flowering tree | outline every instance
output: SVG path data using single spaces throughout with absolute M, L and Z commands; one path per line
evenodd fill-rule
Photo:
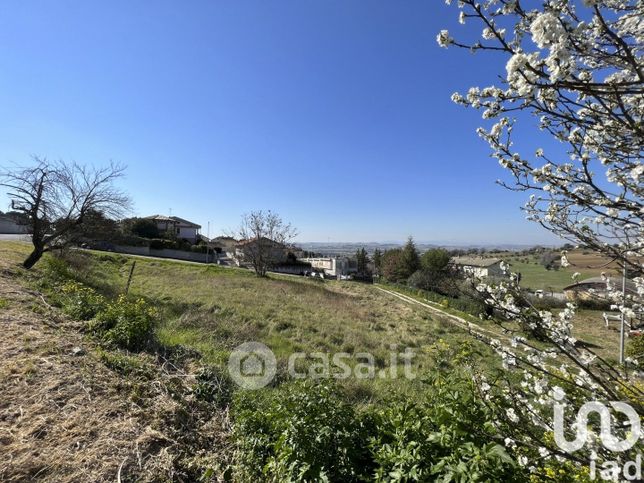
M 437 35 L 439 46 L 467 48 L 474 52 L 492 51 L 506 55 L 506 71 L 499 86 L 471 87 L 467 93 L 456 93 L 451 97 L 456 103 L 482 110 L 483 118 L 495 120 L 489 129 L 479 128 L 478 134 L 489 143 L 494 157 L 512 175 L 501 184 L 509 189 L 529 192 L 530 196 L 524 208 L 528 218 L 571 242 L 586 246 L 606 255 L 634 273 L 642 272 L 641 257 L 644 250 L 643 206 L 644 94 L 644 5 L 640 0 L 546 0 L 530 3 L 518 0 L 461 0 L 457 3 L 460 24 L 476 23 L 482 34 L 472 43 L 455 40 L 446 29 Z M 507 446 L 517 448 L 521 463 L 529 464 L 528 454 L 540 459 L 552 458 L 580 463 L 590 457 L 607 460 L 616 457 L 596 442 L 584 456 L 563 451 L 552 442 L 552 408 L 564 399 L 575 409 L 588 399 L 629 401 L 641 417 L 644 393 L 618 368 L 578 345 L 571 332 L 575 306 L 571 304 L 559 314 L 535 309 L 522 297 L 516 277 L 512 276 L 510 282 L 492 286 L 481 283 L 477 288 L 497 310 L 547 343 L 538 347 L 518 335 L 509 347 L 500 341 L 491 341 L 508 366 L 523 367 L 520 385 L 513 377 L 501 382 L 497 403 L 512 404 L 506 415 Z M 532 155 L 514 151 L 512 137 L 520 111 L 537 116 L 541 132 L 560 141 L 566 150 L 552 149 L 552 153 L 540 148 Z M 638 294 L 623 297 L 619 287 L 610 287 L 616 308 L 630 316 L 643 310 L 644 285 L 641 278 L 635 278 Z M 482 381 L 485 397 L 492 402 L 491 385 Z M 574 411 L 569 411 L 567 422 L 574 423 Z M 569 265 L 564 252 L 561 265 Z

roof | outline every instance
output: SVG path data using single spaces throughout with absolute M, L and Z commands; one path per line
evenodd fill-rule
M 240 240 L 236 243 L 237 248 L 238 247 L 242 247 L 255 242 L 259 240 L 256 236 L 255 238 Z M 282 248 L 287 248 L 284 244 L 274 241 L 266 237 L 260 237 L 260 239 L 270 244 L 278 246 Z
M 149 219 L 159 222 L 159 221 L 164 222 L 171 222 L 179 225 L 183 227 L 195 228 L 200 229 L 202 226 L 176 216 L 156 215 L 152 215 L 144 218 Z
M 453 263 L 458 265 L 465 266 L 484 267 L 488 267 L 501 262 L 501 259 L 495 258 L 469 257 L 454 257 L 452 260 Z
M 563 290 L 587 289 L 594 285 L 601 284 L 605 287 L 606 285 L 606 280 L 601 277 L 592 277 L 570 285 L 563 288 Z M 616 291 L 622 291 L 622 277 L 609 277 L 610 282 Z M 631 280 L 626 278 L 625 285 L 626 291 L 630 293 L 637 293 L 637 285 Z

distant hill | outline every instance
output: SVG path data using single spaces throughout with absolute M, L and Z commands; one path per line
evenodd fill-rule
M 304 242 L 296 244 L 305 250 L 329 256 L 352 255 L 359 249 L 364 247 L 369 254 L 373 253 L 377 248 L 382 251 L 403 246 L 405 242 L 389 241 L 385 242 Z M 531 248 L 536 245 L 516 244 L 461 244 L 433 242 L 415 242 L 418 249 L 422 252 L 426 251 L 432 248 L 440 247 L 448 249 L 458 249 L 462 250 L 473 249 L 478 249 L 512 251 L 518 251 Z

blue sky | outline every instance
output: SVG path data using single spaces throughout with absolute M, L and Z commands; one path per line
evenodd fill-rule
M 257 209 L 273 209 L 298 228 L 300 241 L 372 241 L 401 240 L 412 234 L 417 240 L 463 243 L 553 243 L 557 240 L 542 228 L 526 221 L 519 208 L 528 195 L 512 193 L 494 184 L 504 174 L 474 130 L 483 123 L 479 114 L 450 102 L 451 93 L 475 85 L 489 85 L 505 71 L 503 58 L 438 47 L 434 39 L 440 28 L 468 32 L 456 22 L 457 11 L 441 2 L 377 0 L 261 1 L 67 1 L 5 0 L 0 3 L 0 165 L 28 163 L 31 155 L 102 165 L 112 160 L 129 166 L 123 186 L 135 200 L 134 214 L 173 213 L 206 226 L 211 221 L 211 236 L 237 226 L 242 213 Z M 533 149 L 538 141 L 530 120 L 519 142 Z M 1 196 L 0 209 L 6 209 L 8 200 Z

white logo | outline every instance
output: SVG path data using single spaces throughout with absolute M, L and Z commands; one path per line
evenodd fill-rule
M 604 447 L 614 452 L 623 452 L 632 448 L 640 438 L 641 432 L 641 423 L 640 418 L 636 411 L 627 403 L 615 401 L 609 402 L 613 409 L 627 415 L 631 428 L 625 440 L 620 440 L 611 433 L 611 416 L 609 408 L 597 401 L 584 403 L 578 412 L 575 425 L 576 435 L 573 441 L 568 441 L 564 434 L 564 421 L 565 403 L 554 403 L 554 435 L 556 444 L 563 450 L 569 453 L 579 450 L 587 443 L 589 438 L 588 422 L 590 413 L 598 413 L 600 417 L 600 438 Z M 560 401 L 565 395 L 562 394 L 555 394 L 555 399 Z
M 228 361 L 228 368 L 231 378 L 241 387 L 247 389 L 259 389 L 264 387 L 272 381 L 276 373 L 276 358 L 272 351 L 265 345 L 259 342 L 247 342 L 236 347 L 231 354 Z

